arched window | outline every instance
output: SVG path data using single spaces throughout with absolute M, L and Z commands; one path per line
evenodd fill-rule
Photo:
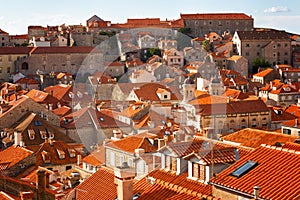
M 231 121 L 230 119 L 229 128 L 230 129 L 234 129 L 234 125 L 235 123 L 233 119 Z
M 256 118 L 253 118 L 251 124 L 252 127 L 256 127 L 257 126 L 257 122 Z
M 22 64 L 21 69 L 24 70 L 28 70 L 28 64 L 29 63 L 25 62 L 23 63 Z
M 246 128 L 247 126 L 246 121 L 247 120 L 243 119 L 241 121 L 241 128 Z

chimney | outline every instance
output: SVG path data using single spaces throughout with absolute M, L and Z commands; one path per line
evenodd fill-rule
M 38 198 L 36 199 L 45 199 L 45 195 L 46 183 L 46 174 L 45 176 L 46 171 L 42 169 L 41 169 L 37 171 L 37 189 L 38 195 L 37 193 Z
M 239 154 L 238 149 L 234 149 L 234 151 L 236 160 L 237 162 L 240 158 Z
M 46 182 L 45 180 L 46 184 L 46 188 L 49 188 L 50 180 L 50 174 L 46 172 L 45 174 L 45 178 Z
M 139 157 L 145 153 L 145 149 L 139 148 L 137 149 L 135 149 L 135 154 L 138 158 Z
M 21 190 L 20 194 L 21 200 L 32 200 L 34 196 L 34 192 L 33 191 L 23 192 Z
M 52 95 L 53 97 L 53 93 L 54 93 L 52 89 L 50 92 L 51 97 Z
M 79 166 L 82 162 L 82 158 L 80 154 L 78 154 L 77 157 L 77 165 Z
M 254 186 L 254 199 L 258 199 L 259 197 L 259 193 L 260 187 L 258 186 Z
M 117 196 L 118 200 L 132 200 L 133 198 L 133 180 L 135 176 L 135 172 L 134 169 L 128 167 L 128 166 L 127 162 L 124 162 L 121 167 L 117 167 L 114 169 L 114 173 L 115 177 L 114 179 L 116 186 L 117 184 Z
M 15 130 L 14 135 L 14 145 L 15 147 L 20 146 L 22 146 L 23 145 L 22 140 L 22 133 L 20 132 L 16 132 Z

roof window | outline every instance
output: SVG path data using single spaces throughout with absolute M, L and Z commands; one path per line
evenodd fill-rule
M 238 178 L 244 175 L 254 168 L 258 165 L 258 163 L 254 161 L 248 160 L 248 161 L 238 168 L 231 173 L 231 175 L 236 177 Z

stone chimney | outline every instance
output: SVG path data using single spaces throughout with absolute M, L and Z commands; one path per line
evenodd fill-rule
M 118 200 L 132 200 L 133 198 L 133 180 L 135 176 L 135 172 L 134 169 L 128 167 L 128 166 L 127 162 L 124 162 L 121 166 L 114 169 L 114 174 L 115 176 L 114 181 L 117 186 L 117 196 Z
M 21 200 L 32 200 L 34 196 L 34 192 L 33 191 L 23 192 L 21 190 L 20 194 Z
M 46 183 L 46 171 L 41 169 L 37 171 L 37 189 L 38 195 L 37 193 L 38 198 L 36 199 L 45 199 L 45 195 Z

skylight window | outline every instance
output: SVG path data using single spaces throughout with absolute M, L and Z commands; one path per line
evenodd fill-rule
M 254 161 L 249 160 L 237 169 L 231 173 L 231 175 L 236 177 L 238 178 L 244 175 L 254 168 L 258 165 L 258 163 Z

